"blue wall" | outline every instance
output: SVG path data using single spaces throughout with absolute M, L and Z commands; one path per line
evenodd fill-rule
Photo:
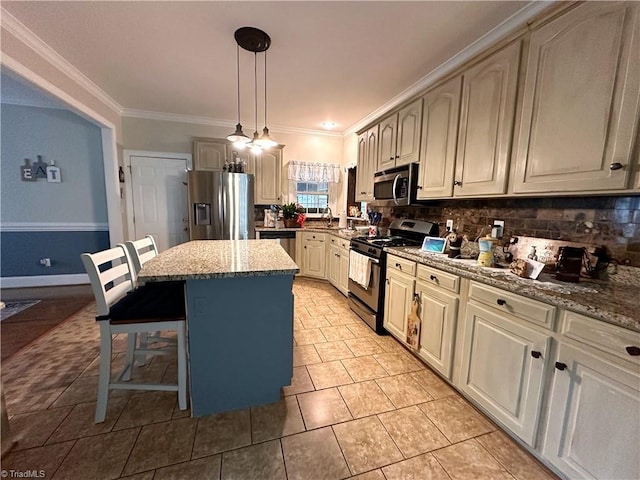
M 0 246 L 0 273 L 2 277 L 85 273 L 79 255 L 84 252 L 95 252 L 109 247 L 107 209 L 100 128 L 69 111 L 64 110 L 2 104 L 1 109 L 1 133 Z M 61 170 L 62 183 L 50 183 L 43 179 L 32 182 L 21 181 L 20 170 L 25 158 L 35 161 L 40 154 L 48 165 L 53 160 Z M 52 267 L 47 268 L 39 264 L 40 258 L 51 258 Z

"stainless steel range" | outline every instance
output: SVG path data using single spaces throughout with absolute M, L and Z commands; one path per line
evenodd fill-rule
M 383 247 L 408 246 L 421 246 L 425 236 L 438 236 L 438 224 L 425 221 L 405 219 L 399 219 L 392 222 L 389 229 L 390 236 L 373 238 L 361 237 L 353 238 L 350 243 L 350 263 L 359 260 L 369 262 L 370 274 L 368 280 L 361 284 L 352 278 L 352 271 L 350 267 L 348 303 L 351 309 L 361 318 L 377 333 L 382 335 L 387 333 L 383 326 L 385 288 L 386 254 Z M 367 257 L 366 261 L 358 256 L 360 255 Z

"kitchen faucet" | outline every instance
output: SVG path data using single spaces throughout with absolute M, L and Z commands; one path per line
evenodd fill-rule
M 333 215 L 332 217 L 332 212 L 329 206 L 327 204 L 325 211 L 322 215 L 322 217 L 323 219 L 326 213 L 328 218 L 327 227 L 331 227 L 332 225 Z

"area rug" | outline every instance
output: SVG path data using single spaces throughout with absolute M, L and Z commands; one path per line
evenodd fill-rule
M 9 301 L 5 302 L 5 307 L 0 312 L 0 321 L 4 320 L 40 302 L 42 300 L 22 300 L 20 301 Z

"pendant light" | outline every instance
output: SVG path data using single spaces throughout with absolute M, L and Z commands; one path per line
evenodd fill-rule
M 234 36 L 238 46 L 246 50 L 254 53 L 254 90 L 255 122 L 255 131 L 251 140 L 242 133 L 242 136 L 247 140 L 241 140 L 251 149 L 252 153 L 259 155 L 264 148 L 270 148 L 279 144 L 269 136 L 269 131 L 267 127 L 267 91 L 266 52 L 270 46 L 271 40 L 268 34 L 261 30 L 253 27 L 242 27 L 236 30 Z M 265 52 L 265 65 L 264 69 L 265 87 L 264 93 L 265 97 L 264 113 L 265 123 L 262 135 L 259 134 L 257 124 L 258 111 L 257 90 L 257 53 Z M 238 116 L 238 123 L 235 133 L 226 138 L 231 139 L 241 128 L 239 111 Z M 238 68 L 238 93 L 239 91 L 239 66 Z M 238 106 L 239 104 L 239 92 L 238 94 Z
M 245 148 L 246 144 L 247 144 L 252 140 L 244 134 L 240 120 L 240 78 L 239 55 L 239 44 L 237 47 L 237 98 L 238 118 L 238 122 L 236 126 L 236 130 L 231 134 L 226 139 L 233 143 L 234 147 L 241 150 Z

